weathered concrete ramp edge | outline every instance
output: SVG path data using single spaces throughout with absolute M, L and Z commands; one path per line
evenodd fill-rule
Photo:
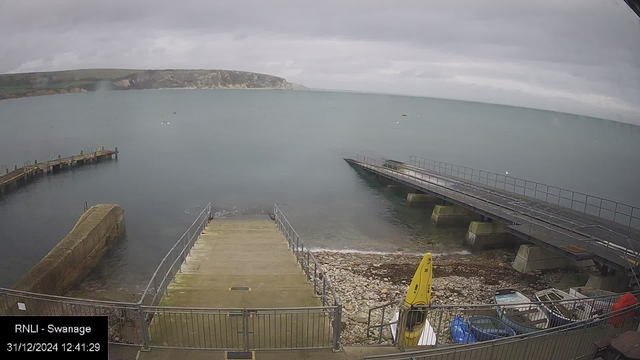
M 108 249 L 112 247 L 125 232 L 124 210 L 119 205 L 105 204 L 99 204 L 91 208 L 83 214 L 78 222 L 68 235 L 63 238 L 46 256 L 23 276 L 12 288 L 16 290 L 57 295 L 62 295 L 83 279 L 97 264 Z

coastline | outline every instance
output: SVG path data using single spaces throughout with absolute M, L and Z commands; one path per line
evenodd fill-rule
M 112 89 L 107 91 L 130 91 L 153 90 L 165 91 L 170 90 L 256 90 L 275 91 L 273 90 L 282 91 L 304 91 L 308 89 L 284 88 L 258 88 L 236 87 L 177 87 L 173 88 L 159 88 L 137 89 Z M 0 96 L 0 101 L 46 96 L 72 94 L 101 92 L 98 90 L 90 90 L 75 88 L 74 89 L 64 90 L 64 89 L 57 91 L 48 89 L 42 90 L 38 90 L 16 96 L 8 96 L 4 97 Z

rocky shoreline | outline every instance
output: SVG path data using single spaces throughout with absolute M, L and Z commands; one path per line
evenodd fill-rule
M 319 251 L 313 253 L 330 277 L 334 288 L 343 303 L 342 335 L 343 345 L 364 345 L 377 343 L 377 339 L 368 338 L 366 332 L 369 308 L 404 299 L 407 288 L 422 257 L 418 254 L 388 253 L 370 253 Z M 516 252 L 510 250 L 494 250 L 477 254 L 461 255 L 434 255 L 432 295 L 432 304 L 473 304 L 492 303 L 495 290 L 512 287 L 531 297 L 534 292 L 556 285 L 574 273 L 588 270 L 555 270 L 525 274 L 521 274 L 510 266 Z M 390 344 L 390 335 L 383 331 L 383 343 Z M 387 322 L 391 316 L 385 316 Z

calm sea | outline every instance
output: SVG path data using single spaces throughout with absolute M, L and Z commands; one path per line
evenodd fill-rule
M 83 211 L 84 204 L 115 203 L 124 207 L 128 234 L 92 276 L 110 286 L 129 291 L 138 291 L 167 251 L 209 201 L 224 216 L 251 216 L 268 212 L 277 201 L 307 243 L 316 248 L 364 250 L 369 251 L 446 252 L 460 251 L 466 229 L 437 229 L 429 223 L 430 211 L 408 208 L 403 199 L 371 179 L 355 172 L 343 159 L 359 153 L 408 161 L 409 155 L 427 157 L 544 182 L 640 206 L 640 127 L 602 120 L 552 112 L 486 104 L 411 97 L 351 93 L 291 91 L 191 90 L 157 91 L 151 90 L 60 95 L 0 101 L 0 164 L 12 168 L 29 160 L 45 161 L 60 153 L 64 157 L 98 145 L 121 150 L 119 161 L 111 161 L 45 177 L 0 200 L 0 286 L 11 286 L 70 230 Z

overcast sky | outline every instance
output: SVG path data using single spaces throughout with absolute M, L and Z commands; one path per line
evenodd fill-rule
M 247 70 L 281 76 L 290 81 L 314 88 L 383 92 L 482 101 L 579 113 L 640 124 L 640 19 L 620 0 L 539 0 L 389 1 L 324 0 L 320 1 L 110 0 L 0 0 L 0 73 L 87 68 L 195 68 Z

